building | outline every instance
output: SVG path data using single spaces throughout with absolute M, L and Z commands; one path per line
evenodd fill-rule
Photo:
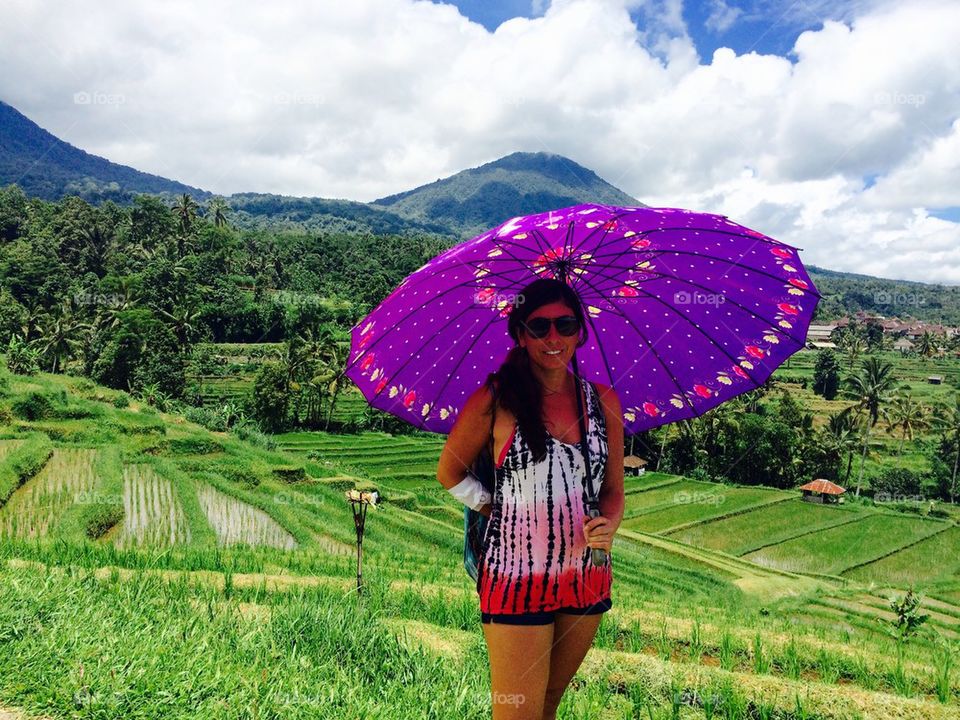
M 802 491 L 804 501 L 827 504 L 828 503 L 837 503 L 842 502 L 842 496 L 847 490 L 826 479 L 817 479 L 797 488 Z
M 625 474 L 639 476 L 645 472 L 645 467 L 648 463 L 648 461 L 633 455 L 628 455 L 624 457 L 624 468 Z

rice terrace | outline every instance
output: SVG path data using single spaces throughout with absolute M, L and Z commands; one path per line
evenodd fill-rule
M 374 431 L 351 435 L 303 431 L 248 439 L 210 430 L 79 377 L 2 375 L 5 426 L 0 452 L 5 503 L 1 509 L 3 697 L 9 705 L 57 715 L 128 717 L 148 713 L 202 716 L 299 713 L 323 718 L 339 712 L 397 717 L 416 708 L 434 717 L 480 717 L 483 651 L 472 585 L 461 568 L 462 512 L 431 475 L 441 446 L 435 439 Z M 701 717 L 723 707 L 720 717 L 897 718 L 958 718 L 956 645 L 960 638 L 960 533 L 955 514 L 937 518 L 887 509 L 879 503 L 812 504 L 794 491 L 702 481 L 651 471 L 627 480 L 628 507 L 615 550 L 618 582 L 614 605 L 564 707 L 573 717 Z M 364 541 L 364 593 L 355 593 L 355 533 L 343 490 L 378 488 L 385 502 L 370 513 Z M 910 586 L 920 589 L 928 633 L 897 646 L 892 603 Z
M 960 4 L 955 0 L 379 0 L 249 3 L 50 3 L 16 0 L 0 12 L 0 417 L 0 720 L 960 720 Z

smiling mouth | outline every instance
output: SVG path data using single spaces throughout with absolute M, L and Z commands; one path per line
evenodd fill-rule
M 558 355 L 563 351 L 559 350 L 554 350 L 556 351 L 544 351 L 546 355 Z

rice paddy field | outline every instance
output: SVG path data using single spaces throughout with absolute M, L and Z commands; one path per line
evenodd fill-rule
M 118 394 L 82 379 L 47 375 L 25 378 L 3 374 L 0 385 L 0 458 L 0 527 L 0 711 L 28 718 L 489 718 L 491 710 L 487 660 L 473 583 L 462 568 L 462 510 L 434 479 L 443 437 L 288 433 L 272 451 L 137 404 L 116 408 Z M 613 549 L 613 606 L 560 708 L 560 718 L 960 719 L 960 529 L 954 523 L 860 506 L 813 505 L 784 490 L 727 486 L 650 472 L 627 480 L 627 512 Z M 892 636 L 890 601 L 914 585 L 927 619 L 920 633 L 899 647 Z M 356 530 L 344 490 L 377 488 L 384 503 L 368 511 L 363 546 L 363 591 L 357 592 Z M 46 395 L 52 409 L 42 418 L 27 420 L 8 410 L 31 393 Z

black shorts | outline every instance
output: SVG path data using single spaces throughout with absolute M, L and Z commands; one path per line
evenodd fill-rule
M 611 598 L 607 598 L 584 608 L 570 607 L 563 607 L 556 610 L 515 614 L 501 613 L 481 613 L 481 623 L 488 623 L 522 625 L 545 625 L 553 623 L 555 619 L 555 613 L 560 613 L 574 615 L 590 615 L 604 613 L 612 607 Z

